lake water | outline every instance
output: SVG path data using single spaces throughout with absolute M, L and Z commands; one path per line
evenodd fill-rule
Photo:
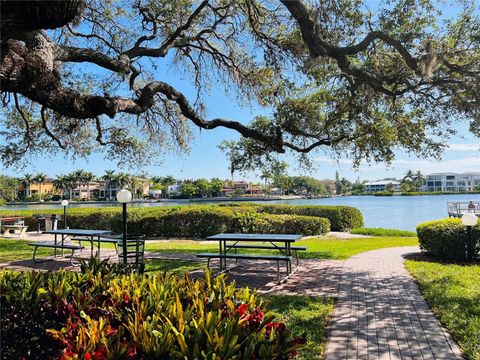
M 467 202 L 471 200 L 476 203 L 480 201 L 480 194 L 467 195 L 403 196 L 384 197 L 382 196 L 355 196 L 315 199 L 280 200 L 276 201 L 267 201 L 264 203 L 278 203 L 312 205 L 346 205 L 358 208 L 363 214 L 366 227 L 377 227 L 410 230 L 414 231 L 418 223 L 431 220 L 448 217 L 447 206 L 447 201 L 456 201 Z M 58 204 L 46 204 L 42 205 L 27 206 L 21 205 L 0 207 L 0 210 L 12 210 L 37 209 L 41 212 L 50 209 L 62 207 Z M 131 204 L 134 207 L 167 206 L 193 204 L 188 202 L 163 201 L 154 203 L 143 203 Z M 88 207 L 111 206 L 119 206 L 116 204 L 85 204 L 79 203 L 70 205 L 68 207 Z

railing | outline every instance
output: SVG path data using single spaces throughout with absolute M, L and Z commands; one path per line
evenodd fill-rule
M 471 202 L 449 202 L 447 203 L 448 213 L 449 217 L 461 217 L 463 214 L 468 213 L 472 213 L 480 217 L 480 201 L 473 201 Z

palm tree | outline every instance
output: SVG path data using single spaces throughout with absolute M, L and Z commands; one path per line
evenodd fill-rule
M 90 184 L 95 178 L 94 174 L 93 173 L 84 171 L 83 174 L 82 178 L 83 182 L 87 184 L 87 199 L 90 200 Z
M 84 183 L 84 170 L 78 169 L 72 173 L 73 178 L 74 176 L 76 186 L 80 187 L 79 188 L 80 199 L 81 197 L 82 199 L 81 192 L 81 187 Z
M 112 170 L 107 170 L 103 176 L 102 177 L 103 180 L 108 184 L 109 194 L 108 198 L 109 198 L 110 201 L 112 198 L 112 184 L 114 183 L 115 177 L 115 172 Z
M 415 175 L 413 171 L 412 170 L 408 170 L 406 174 L 403 179 L 403 181 L 412 181 Z
M 39 200 L 41 200 L 42 196 L 42 185 L 47 179 L 47 175 L 43 173 L 37 173 L 39 174 L 35 175 L 34 181 L 39 184 Z
M 33 181 L 33 175 L 28 173 L 27 173 L 25 174 L 24 175 L 22 181 L 25 188 L 25 196 L 27 196 L 27 197 L 31 195 L 30 192 L 30 185 Z
M 77 181 L 76 177 L 74 173 L 72 173 L 64 176 L 65 184 L 66 186 L 69 190 L 69 199 L 71 200 L 73 197 L 73 190 L 75 187 L 77 183 Z
M 265 191 L 267 188 L 267 181 L 272 178 L 273 175 L 270 169 L 264 168 L 263 167 L 260 177 L 262 179 L 264 179 L 264 185 Z
M 126 174 L 122 172 L 117 174 L 114 179 L 114 182 L 118 188 L 123 188 L 128 184 L 129 178 L 128 174 Z
M 66 176 L 64 175 L 58 175 L 57 174 L 56 179 L 53 180 L 54 187 L 58 190 L 63 190 L 62 193 L 62 200 L 63 198 L 65 193 L 65 189 L 66 189 L 68 184 L 67 180 L 68 180 Z
M 412 179 L 418 191 L 421 186 L 425 183 L 426 179 L 425 177 L 419 169 L 413 176 Z

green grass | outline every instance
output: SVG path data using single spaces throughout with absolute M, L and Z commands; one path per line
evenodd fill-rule
M 313 238 L 300 241 L 296 245 L 308 247 L 308 251 L 299 253 L 301 258 L 345 259 L 362 252 L 376 249 L 392 247 L 418 245 L 417 237 L 373 237 L 372 238 L 352 239 L 324 238 Z M 147 241 L 146 247 L 146 251 L 157 252 L 196 254 L 200 252 L 218 252 L 218 246 L 216 242 L 203 242 L 191 240 L 172 240 L 168 241 Z M 0 239 L 0 262 L 30 259 L 33 253 L 33 247 L 27 245 L 29 241 L 13 239 Z M 47 256 L 52 254 L 52 250 L 48 249 L 38 249 L 38 256 Z M 255 251 L 259 253 L 274 253 L 271 251 Z M 109 247 L 108 244 L 102 244 L 102 247 Z M 245 251 L 252 252 L 252 250 L 246 250 Z
M 13 239 L 0 239 L 0 263 L 11 261 L 20 260 L 31 259 L 33 254 L 34 247 L 28 245 L 29 241 Z M 47 256 L 53 254 L 53 250 L 45 249 L 38 249 L 37 254 L 40 256 Z
M 467 265 L 449 264 L 426 261 L 406 260 L 406 267 L 417 281 L 421 291 L 433 312 L 455 339 L 464 352 L 467 358 L 473 360 L 480 360 L 480 265 Z
M 203 266 L 196 262 L 192 262 L 180 260 L 166 260 L 148 259 L 145 263 L 145 272 L 149 273 L 156 272 L 166 272 L 176 274 L 183 274 L 190 271 L 198 269 Z
M 371 236 L 392 237 L 415 237 L 417 233 L 409 231 L 393 229 L 375 228 L 360 228 L 354 228 L 349 232 L 353 234 L 358 234 Z
M 299 246 L 306 246 L 308 251 L 299 253 L 301 258 L 345 259 L 362 252 L 382 248 L 418 245 L 418 241 L 416 237 L 377 237 L 357 239 L 340 239 L 339 238 L 315 238 L 302 240 L 295 244 Z M 216 242 L 209 243 L 190 240 L 170 240 L 172 241 L 152 242 L 146 244 L 146 251 L 159 252 L 184 253 L 195 254 L 201 252 L 218 252 L 218 246 Z M 261 251 L 261 253 L 270 253 L 267 251 Z M 248 250 L 249 254 L 253 250 Z
M 306 346 L 299 351 L 299 357 L 296 359 L 309 360 L 322 359 L 325 348 L 325 344 L 327 336 L 327 325 L 333 311 L 334 303 L 332 299 L 328 298 L 301 296 L 290 296 L 271 295 L 262 297 L 270 304 L 266 307 L 279 319 L 285 322 L 288 329 L 294 333 L 300 335 L 305 333 L 307 340 Z

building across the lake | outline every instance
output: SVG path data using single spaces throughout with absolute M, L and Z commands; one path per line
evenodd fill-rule
M 375 181 L 366 183 L 365 186 L 366 192 L 373 192 L 394 191 L 400 191 L 400 182 L 393 180 L 378 180 L 380 181 Z
M 480 172 L 456 173 L 438 173 L 428 174 L 426 177 L 426 183 L 424 187 L 425 191 L 461 192 L 462 191 L 468 192 L 469 191 L 473 191 L 476 186 L 480 186 Z

